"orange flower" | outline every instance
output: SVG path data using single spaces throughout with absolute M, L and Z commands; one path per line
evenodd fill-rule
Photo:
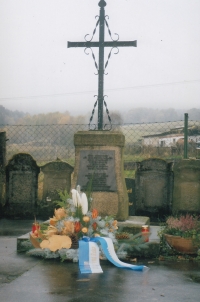
M 93 209 L 92 212 L 92 218 L 95 219 L 96 219 L 98 215 L 98 211 L 95 209 Z
M 57 222 L 57 219 L 55 218 L 50 218 L 50 223 L 49 221 L 50 225 L 55 226 Z
M 75 233 L 76 233 L 80 232 L 81 228 L 81 224 L 80 221 L 75 221 L 74 224 L 74 229 Z

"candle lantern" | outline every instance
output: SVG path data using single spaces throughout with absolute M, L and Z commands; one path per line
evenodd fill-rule
M 32 233 L 36 235 L 38 235 L 38 231 L 40 230 L 40 226 L 38 222 L 34 222 L 32 226 Z
M 141 233 L 142 231 L 142 235 L 144 239 L 144 242 L 149 242 L 149 226 L 147 225 L 143 225 L 142 228 Z

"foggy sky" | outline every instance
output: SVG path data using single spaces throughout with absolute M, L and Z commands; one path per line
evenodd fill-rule
M 69 111 L 73 113 L 84 113 L 92 111 L 98 86 L 98 79 L 91 54 L 85 55 L 83 48 L 67 48 L 67 41 L 84 41 L 84 36 L 93 32 L 96 22 L 95 16 L 99 14 L 98 0 L 0 0 L 0 104 L 9 109 L 35 113 L 55 111 Z M 125 110 L 140 107 L 187 109 L 195 107 L 200 109 L 200 0 L 106 0 L 107 4 L 105 8 L 111 33 L 115 39 L 115 33 L 119 34 L 119 41 L 138 40 L 138 47 L 121 48 L 116 56 L 113 51 L 107 69 L 108 75 L 105 76 L 105 90 L 106 100 L 109 110 Z M 106 62 L 109 50 L 108 48 L 105 53 L 105 62 Z M 98 63 L 98 52 L 94 49 L 95 56 Z M 98 41 L 98 30 L 93 40 Z M 106 41 L 111 39 L 106 33 Z

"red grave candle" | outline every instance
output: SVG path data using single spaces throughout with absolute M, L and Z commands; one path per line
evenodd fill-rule
M 149 242 L 149 226 L 147 225 L 143 225 L 142 228 L 141 233 L 142 231 L 142 235 L 144 239 L 144 242 Z

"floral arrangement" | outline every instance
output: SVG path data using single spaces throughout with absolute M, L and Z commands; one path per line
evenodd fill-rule
M 170 216 L 168 217 L 166 221 L 166 225 L 163 230 L 163 233 L 176 236 L 180 236 L 185 238 L 189 238 L 194 237 L 192 238 L 199 237 L 200 235 L 200 223 L 199 218 L 200 217 L 189 214 L 185 214 L 187 215 L 182 215 L 178 217 Z
M 30 250 L 28 253 L 31 255 L 42 256 L 46 258 L 54 258 L 61 257 L 63 260 L 68 259 L 78 260 L 78 240 L 86 236 L 90 238 L 98 236 L 111 238 L 114 244 L 117 244 L 116 233 L 118 228 L 117 225 L 117 221 L 111 216 L 107 216 L 104 218 L 98 215 L 98 211 L 94 208 L 88 211 L 88 201 L 85 193 L 81 192 L 78 185 L 77 190 L 73 189 L 71 199 L 66 192 L 59 194 L 62 201 L 58 201 L 57 204 L 62 207 L 54 210 L 54 215 L 48 222 L 39 225 L 36 221 L 33 225 L 32 231 L 30 234 L 30 240 L 35 249 Z

